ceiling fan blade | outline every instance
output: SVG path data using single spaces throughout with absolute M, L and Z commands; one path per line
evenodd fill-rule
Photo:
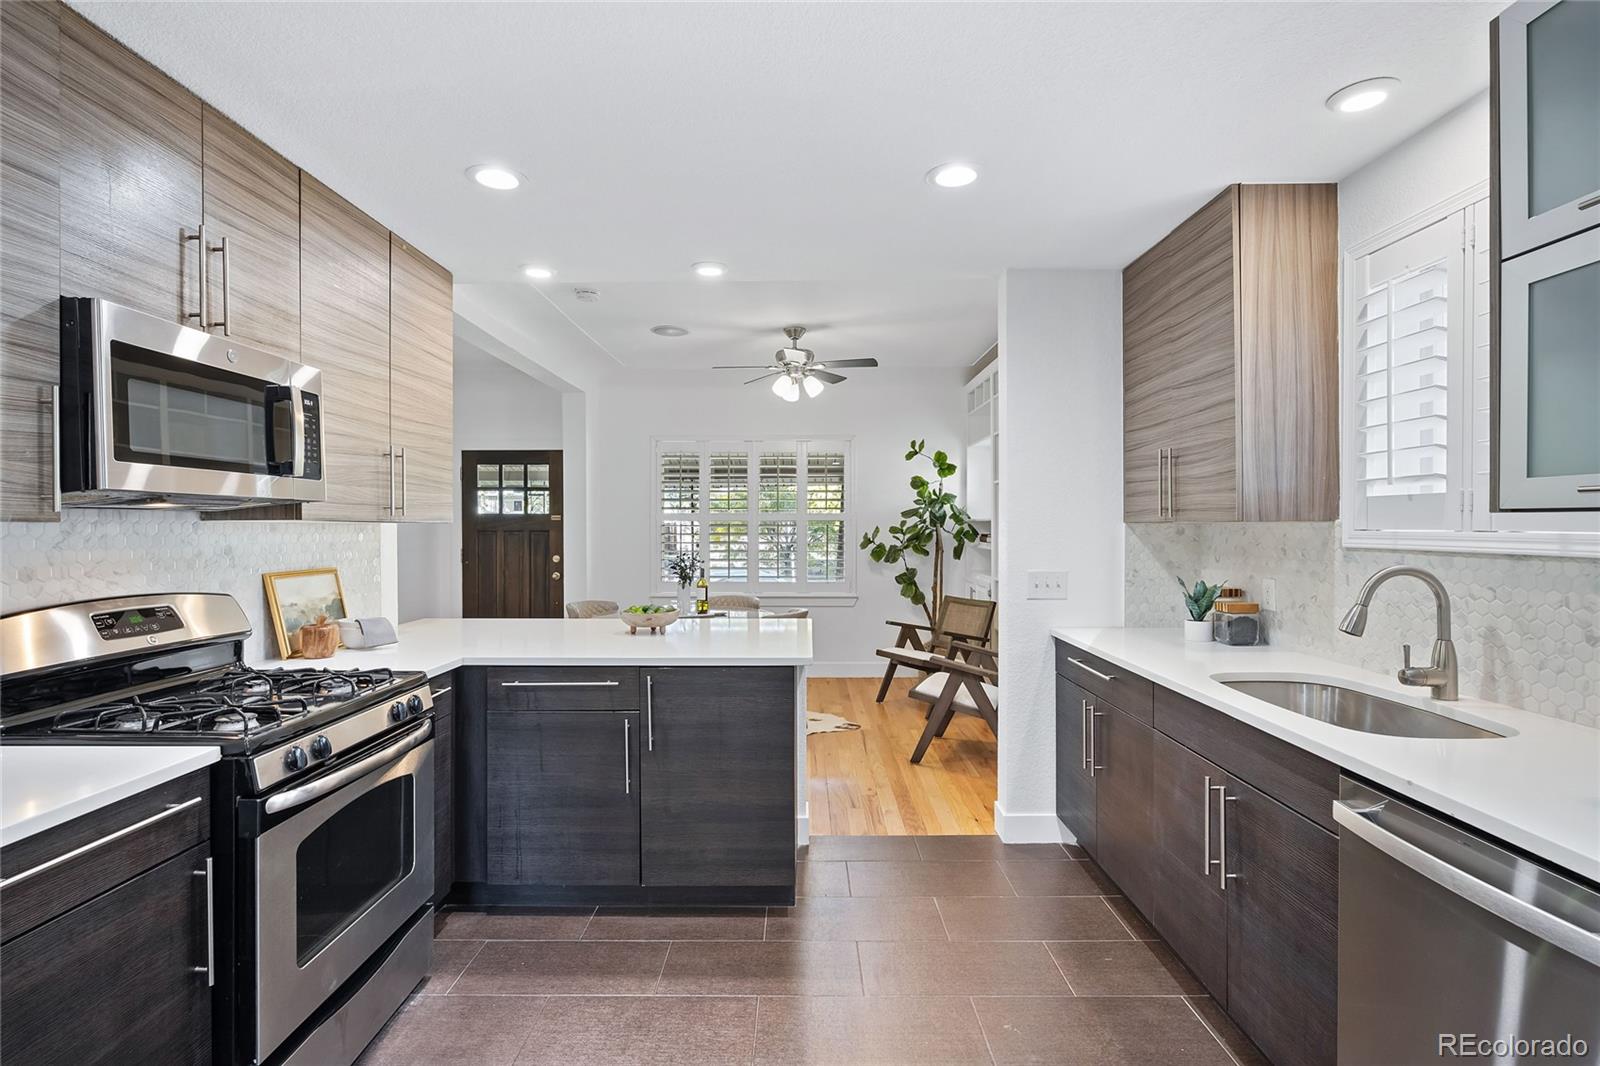
M 826 370 L 813 368 L 808 371 L 808 376 L 813 376 L 825 382 L 832 384 L 836 384 L 846 380 L 845 376 L 833 373 Z
M 878 367 L 878 362 L 875 358 L 867 357 L 866 358 L 844 359 L 829 359 L 824 361 L 822 365 L 830 367 Z
M 750 364 L 746 365 L 720 365 L 714 366 L 710 369 L 773 369 L 773 364 Z
M 746 385 L 753 384 L 784 373 L 786 371 L 773 371 L 745 382 Z

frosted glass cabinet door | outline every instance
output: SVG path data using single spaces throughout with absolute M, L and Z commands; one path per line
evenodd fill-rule
M 1600 224 L 1600 4 L 1584 0 L 1530 0 L 1512 5 L 1495 23 L 1499 70 L 1496 110 L 1500 133 L 1501 257 L 1505 259 Z
M 1500 374 L 1499 379 L 1498 510 L 1600 509 L 1600 228 L 1540 249 L 1503 264 Z

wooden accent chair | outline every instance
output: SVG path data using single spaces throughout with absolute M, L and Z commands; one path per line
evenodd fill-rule
M 888 621 L 887 625 L 898 626 L 899 632 L 894 646 L 877 648 L 876 655 L 890 660 L 875 701 L 882 704 L 898 667 L 904 666 L 929 675 L 943 668 L 931 664 L 935 657 L 948 656 L 952 640 L 986 647 L 991 643 L 996 607 L 996 601 L 947 596 L 943 599 L 935 627 L 916 623 Z M 921 633 L 928 633 L 930 638 L 925 645 Z
M 931 662 L 942 670 L 927 677 L 911 690 L 911 697 L 930 704 L 925 728 L 910 758 L 911 763 L 920 763 L 932 740 L 943 735 L 956 712 L 981 717 L 998 738 L 997 704 L 999 699 L 997 654 L 989 648 L 957 641 L 951 643 L 951 658 L 937 657 Z
M 756 610 L 760 609 L 760 600 L 757 596 L 745 594 L 722 594 L 708 597 L 708 608 L 713 609 Z
M 597 600 L 568 601 L 565 608 L 566 617 L 576 619 L 599 618 L 617 616 L 619 612 L 619 606 L 615 601 Z

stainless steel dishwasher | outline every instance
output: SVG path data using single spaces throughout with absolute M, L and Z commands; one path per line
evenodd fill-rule
M 1338 1062 L 1343 1066 L 1397 1066 L 1462 1058 L 1499 1063 L 1600 1063 L 1600 890 L 1532 861 L 1364 783 L 1343 777 L 1334 815 L 1339 827 L 1339 955 Z

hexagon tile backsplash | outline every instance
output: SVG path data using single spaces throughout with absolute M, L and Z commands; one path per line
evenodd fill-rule
M 1277 645 L 1299 648 L 1386 674 L 1400 666 L 1400 645 L 1409 641 L 1417 658 L 1426 659 L 1434 631 L 1433 597 L 1422 583 L 1403 579 L 1385 584 L 1373 601 L 1364 638 L 1342 635 L 1336 627 L 1366 578 L 1383 567 L 1402 563 L 1424 567 L 1438 575 L 1450 594 L 1463 693 L 1600 728 L 1600 561 L 1585 559 L 1352 549 L 1342 547 L 1337 523 L 1224 523 L 1126 526 L 1125 624 L 1131 627 L 1175 625 L 1184 614 L 1175 578 L 1235 583 L 1259 600 L 1265 577 L 1276 579 L 1277 610 L 1263 613 L 1269 641 Z
M 263 521 L 203 522 L 196 511 L 67 510 L 59 523 L 0 523 L 0 611 L 5 613 L 89 598 L 164 592 L 225 592 L 234 596 L 245 610 L 254 631 L 246 646 L 247 658 L 276 657 L 261 576 L 264 572 L 330 566 L 338 568 L 351 614 L 374 613 L 381 609 L 381 553 L 379 527 L 373 524 Z

